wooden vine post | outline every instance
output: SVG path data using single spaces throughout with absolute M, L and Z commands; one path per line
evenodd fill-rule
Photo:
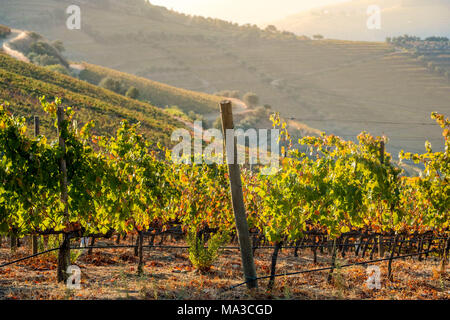
M 36 235 L 32 235 L 31 244 L 31 246 L 32 254 L 36 254 L 38 251 L 38 236 Z M 36 116 L 34 118 L 34 136 L 37 137 L 40 135 L 40 123 L 39 118 L 40 117 Z
M 277 241 L 279 242 L 276 242 L 274 250 L 272 255 L 271 268 L 271 272 L 270 279 L 268 285 L 268 291 L 272 290 L 274 286 L 275 283 L 276 267 L 279 251 L 281 250 L 283 243 L 282 241 Z
M 12 253 L 15 253 L 17 249 L 18 245 L 17 247 L 18 240 L 13 231 L 10 235 L 10 249 Z
M 446 269 L 449 251 L 450 251 L 450 237 L 447 237 L 446 242 L 444 239 L 444 243 L 442 255 L 442 259 L 440 265 L 440 272 L 441 274 L 445 274 L 446 273 Z
M 380 258 L 384 258 L 384 241 L 383 236 L 381 233 L 378 237 L 378 253 Z M 385 145 L 384 141 L 381 141 L 380 144 L 380 163 L 383 164 L 384 164 L 385 154 Z
M 330 283 L 332 282 L 333 278 L 333 273 L 336 266 L 336 253 L 337 249 L 336 247 L 337 241 L 335 238 L 333 241 L 332 251 L 332 255 L 331 268 L 327 278 L 327 282 Z
M 138 231 L 138 241 L 137 245 L 139 262 L 138 261 L 138 266 L 137 271 L 138 275 L 142 275 L 144 271 L 143 268 L 144 264 L 143 257 L 143 231 Z
M 232 202 L 239 242 L 245 280 L 249 289 L 257 288 L 257 278 L 252 249 L 252 245 L 250 237 L 243 196 L 241 176 L 239 164 L 237 162 L 237 151 L 236 138 L 234 135 L 234 129 L 232 109 L 232 102 L 227 100 L 221 102 L 220 105 L 223 132 L 225 144 L 225 151 L 227 155 L 227 159 L 231 192 Z M 233 130 L 233 141 L 227 141 L 227 130 Z M 231 161 L 227 150 L 229 149 L 233 153 Z
M 392 250 L 390 256 L 388 264 L 388 280 L 392 282 L 393 282 L 392 266 L 392 262 L 395 254 L 395 250 L 398 242 L 399 236 L 396 232 L 394 240 L 392 247 Z
M 68 206 L 67 169 L 65 156 L 66 152 L 64 134 L 63 130 L 64 114 L 64 109 L 62 106 L 58 106 L 57 113 L 57 121 L 59 141 L 59 146 L 61 150 L 60 165 L 60 176 L 61 196 L 61 200 L 64 206 L 64 214 L 65 222 L 68 223 Z M 67 269 L 70 264 L 70 236 L 68 233 L 64 233 L 63 237 L 63 241 L 60 248 L 58 252 L 57 282 L 64 282 L 68 279 Z

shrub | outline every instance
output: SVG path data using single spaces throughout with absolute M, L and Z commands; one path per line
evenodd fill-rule
M 222 120 L 220 115 L 219 117 L 217 117 L 212 126 L 212 127 L 221 131 L 222 131 Z
M 61 40 L 57 40 L 53 42 L 52 45 L 55 48 L 61 53 L 65 51 L 65 48 L 62 41 Z
M 250 92 L 246 94 L 245 94 L 244 98 L 244 102 L 249 106 L 253 107 L 257 105 L 259 102 L 259 97 L 255 94 Z
M 214 93 L 214 95 L 222 97 L 226 97 L 240 99 L 240 92 L 237 90 L 224 90 L 222 91 L 221 91 Z
M 447 70 L 444 74 L 445 77 L 449 80 L 450 80 L 450 72 L 448 71 Z
M 317 40 L 321 40 L 324 39 L 324 36 L 320 34 L 315 34 L 317 35 L 313 35 L 313 39 Z
M 123 93 L 123 87 L 121 82 L 110 77 L 106 77 L 102 79 L 98 85 L 99 86 L 101 87 L 115 92 L 121 94 Z
M 426 37 L 425 41 L 436 42 L 448 42 L 449 40 L 449 38 L 445 37 L 432 36 L 427 38 Z
M 190 232 L 187 239 L 189 247 L 189 258 L 192 264 L 198 271 L 202 273 L 207 272 L 211 269 L 212 265 L 217 259 L 220 253 L 221 246 L 228 242 L 229 238 L 228 234 L 222 233 L 217 233 L 213 235 L 209 241 L 205 241 L 205 235 L 200 236 L 195 232 Z
M 6 37 L 6 36 L 10 34 L 11 30 L 10 28 L 2 25 L 0 25 L 0 38 Z
M 138 99 L 140 95 L 139 91 L 136 87 L 132 86 L 127 90 L 126 95 L 126 96 L 132 99 Z
M 57 64 L 53 65 L 47 65 L 46 68 L 47 69 L 51 71 L 52 71 L 67 75 L 70 75 L 70 73 L 64 66 Z
M 28 34 L 31 38 L 35 40 L 42 39 L 42 36 L 41 35 L 37 33 L 32 31 L 33 32 L 29 32 Z
M 37 41 L 30 45 L 29 52 L 33 52 L 39 55 L 48 55 L 54 57 L 58 57 L 58 53 L 54 47 L 53 47 L 49 44 L 43 41 Z
M 40 66 L 45 66 L 56 65 L 60 63 L 60 60 L 52 56 L 50 56 L 46 54 L 40 55 L 42 54 L 37 54 L 34 52 L 33 52 L 29 54 L 28 57 L 32 63 L 33 63 Z

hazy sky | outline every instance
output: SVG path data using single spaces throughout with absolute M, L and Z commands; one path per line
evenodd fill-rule
M 290 15 L 295 14 L 301 11 L 324 5 L 341 2 L 346 2 L 350 0 L 150 0 L 150 3 L 164 6 L 177 11 L 186 13 L 219 18 L 229 21 L 241 23 L 250 23 L 261 24 L 278 20 Z

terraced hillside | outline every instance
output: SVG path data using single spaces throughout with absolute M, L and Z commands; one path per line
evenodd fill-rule
M 130 99 L 112 92 L 62 74 L 50 71 L 42 67 L 19 61 L 1 53 L 0 58 L 0 103 L 7 101 L 9 104 L 8 109 L 14 113 L 26 117 L 31 129 L 32 120 L 34 115 L 40 116 L 42 120 L 42 134 L 53 135 L 51 120 L 44 113 L 40 106 L 39 97 L 45 95 L 49 101 L 57 97 L 62 98 L 63 104 L 73 107 L 77 112 L 77 121 L 80 126 L 89 120 L 95 119 L 96 123 L 95 133 L 100 134 L 112 134 L 118 127 L 121 120 L 125 119 L 133 123 L 140 121 L 145 135 L 154 143 L 160 142 L 166 145 L 170 145 L 170 136 L 175 127 L 184 127 L 184 125 L 157 108 L 145 103 Z
M 171 106 L 175 105 L 185 112 L 193 111 L 202 114 L 217 113 L 219 103 L 221 98 L 217 96 L 182 89 L 171 86 L 145 78 L 103 67 L 87 63 L 81 63 L 83 71 L 79 75 L 80 79 L 87 81 L 93 84 L 98 84 L 103 78 L 108 77 L 120 81 L 127 87 L 133 86 L 139 90 L 139 99 L 149 101 L 154 105 L 161 107 Z
M 0 22 L 15 27 L 34 30 L 52 39 L 62 39 L 72 60 L 82 60 L 186 89 L 211 93 L 223 90 L 239 90 L 242 94 L 251 91 L 259 95 L 261 103 L 271 105 L 273 110 L 281 111 L 283 116 L 295 118 L 311 127 L 352 138 L 365 129 L 374 134 L 385 134 L 391 138 L 388 150 L 396 155 L 402 148 L 415 152 L 424 151 L 424 142 L 427 138 L 435 145 L 442 146 L 441 130 L 429 119 L 430 111 L 446 113 L 450 110 L 450 83 L 444 77 L 429 71 L 420 61 L 385 42 L 313 41 L 271 28 L 263 31 L 255 26 L 240 26 L 223 21 L 183 15 L 136 0 L 100 0 L 93 2 L 82 1 L 46 0 L 37 2 L 30 0 L 2 0 Z M 68 30 L 65 25 L 65 9 L 72 3 L 78 3 L 82 10 L 82 30 Z
M 387 40 L 392 44 L 407 53 L 408 53 L 419 61 L 431 71 L 443 76 L 450 81 L 450 41 L 448 37 L 430 37 L 423 39 L 417 37 L 405 35 L 405 36 L 390 38 Z

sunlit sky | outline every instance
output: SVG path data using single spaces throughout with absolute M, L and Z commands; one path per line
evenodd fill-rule
M 324 5 L 342 2 L 347 2 L 350 0 L 150 0 L 150 4 L 161 5 L 174 10 L 185 13 L 217 18 L 240 23 L 264 24 L 278 20 L 290 15 L 299 13 L 300 11 L 310 9 Z

